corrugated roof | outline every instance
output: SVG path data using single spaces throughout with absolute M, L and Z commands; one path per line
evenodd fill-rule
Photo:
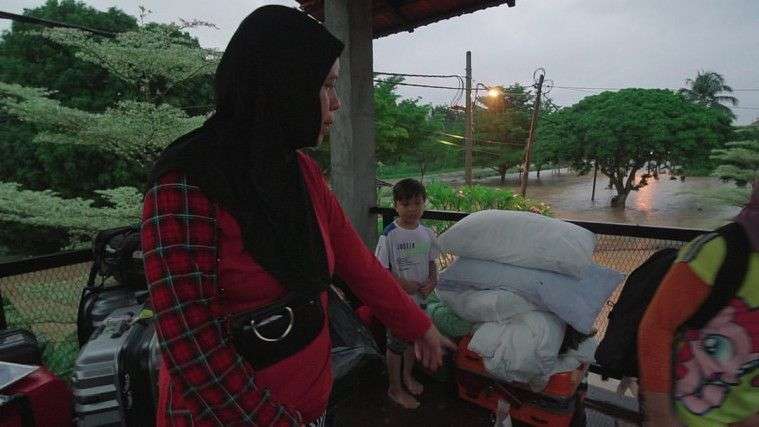
M 374 39 L 403 31 L 412 31 L 418 27 L 483 9 L 504 4 L 512 8 L 517 0 L 373 0 L 373 27 Z M 319 20 L 324 21 L 324 0 L 297 0 L 301 5 L 302 9 Z

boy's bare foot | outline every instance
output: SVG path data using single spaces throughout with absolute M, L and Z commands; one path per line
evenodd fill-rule
M 420 405 L 419 401 L 412 396 L 403 389 L 399 390 L 388 389 L 388 395 L 392 400 L 406 409 L 417 409 Z
M 404 384 L 412 395 L 417 396 L 421 395 L 424 389 L 423 385 L 417 381 L 412 377 L 408 377 L 403 379 Z

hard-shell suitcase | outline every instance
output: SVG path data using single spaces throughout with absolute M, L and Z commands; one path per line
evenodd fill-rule
M 155 419 L 157 395 L 157 371 L 158 367 L 155 355 L 157 343 L 154 323 L 151 310 L 143 309 L 138 318 L 132 324 L 116 361 L 118 374 L 117 385 L 117 398 L 127 426 L 150 426 L 155 425 Z
M 83 290 L 79 305 L 77 323 L 77 334 L 80 347 L 84 345 L 90 338 L 94 330 L 102 324 L 105 319 L 113 313 L 115 309 L 134 306 L 144 303 L 148 297 L 148 291 L 144 290 L 136 290 L 132 288 L 124 286 L 109 287 L 100 285 L 93 287 L 88 287 Z
M 0 427 L 25 427 L 30 424 L 35 426 L 56 427 L 70 427 L 72 423 L 72 392 L 64 381 L 43 367 L 39 367 L 33 372 L 14 383 L 4 388 L 0 392 L 7 397 L 0 406 Z
M 0 330 L 0 361 L 23 364 L 34 365 L 41 365 L 41 351 L 36 336 L 32 333 L 26 330 L 15 328 Z
M 99 426 L 121 426 L 124 416 L 118 395 L 118 357 L 129 335 L 133 319 L 140 313 L 141 305 L 116 309 L 95 331 L 88 342 L 82 347 L 75 363 L 72 384 L 74 395 L 74 409 L 77 425 L 82 427 Z
M 480 356 L 467 348 L 471 337 L 465 337 L 460 341 L 455 360 L 457 382 L 459 397 L 494 412 L 497 410 L 499 400 L 509 401 L 511 418 L 529 425 L 565 427 L 582 424 L 584 417 L 582 402 L 585 392 L 584 379 L 588 366 L 582 365 L 573 371 L 555 374 L 550 379 L 545 389 L 538 393 L 533 391 L 526 385 L 497 379 L 487 373 Z

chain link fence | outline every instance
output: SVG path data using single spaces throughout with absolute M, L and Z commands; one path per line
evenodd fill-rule
M 0 272 L 0 290 L 7 326 L 28 329 L 35 333 L 43 349 L 43 361 L 50 369 L 63 378 L 69 378 L 78 350 L 76 331 L 77 310 L 81 292 L 87 281 L 92 262 L 82 262 L 83 255 L 77 259 L 54 255 L 45 262 L 26 260 L 19 263 L 6 263 L 1 266 L 19 273 Z M 594 258 L 599 264 L 627 274 L 631 272 L 657 250 L 669 247 L 678 248 L 697 234 L 698 230 L 658 229 L 646 229 L 644 235 L 653 232 L 670 232 L 663 238 L 630 236 L 623 233 L 641 235 L 640 228 L 610 224 L 597 224 L 596 230 L 586 224 L 598 237 Z M 598 339 L 602 338 L 606 331 L 608 314 L 624 286 L 620 285 L 609 300 L 597 319 Z M 428 212 L 439 225 L 444 221 L 450 224 L 466 214 L 446 212 L 442 213 Z M 442 268 L 451 261 L 451 257 L 440 257 Z M 378 211 L 386 220 L 392 216 L 390 212 Z M 21 269 L 17 268 L 20 263 L 26 264 Z
M 682 241 L 614 235 L 607 235 L 597 234 L 597 242 L 594 254 L 594 260 L 601 265 L 615 270 L 627 275 L 640 265 L 656 251 L 666 248 L 679 248 L 686 243 Z M 604 306 L 596 321 L 597 337 L 599 341 L 604 337 L 608 324 L 608 315 L 616 302 L 625 284 L 624 281 L 614 292 Z
M 32 331 L 36 336 L 43 350 L 43 362 L 51 370 L 63 378 L 69 378 L 78 350 L 76 331 L 77 310 L 80 294 L 87 281 L 92 262 L 86 262 L 9 276 L 0 278 L 0 292 L 7 325 Z

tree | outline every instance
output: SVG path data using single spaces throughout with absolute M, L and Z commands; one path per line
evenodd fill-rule
M 10 30 L 0 35 L 0 82 L 30 87 L 46 87 L 49 100 L 59 101 L 61 106 L 94 113 L 100 113 L 122 101 L 144 100 L 138 86 L 125 81 L 99 64 L 81 59 L 81 47 L 57 42 L 41 31 L 39 26 L 14 22 Z M 94 189 L 124 186 L 141 186 L 145 178 L 144 170 L 121 158 L 116 158 L 99 145 L 66 143 L 59 140 L 44 142 L 40 139 L 31 144 L 35 134 L 44 130 L 38 124 L 15 117 L 0 109 L 0 149 L 4 154 L 0 159 L 0 181 L 21 183 L 25 188 L 40 190 L 52 189 L 64 197 L 92 197 Z M 116 33 L 138 30 L 137 19 L 114 8 L 101 12 L 77 1 L 69 0 L 49 0 L 42 6 L 24 11 L 25 15 L 86 26 Z M 189 114 L 204 114 L 212 109 L 212 77 L 206 73 L 174 87 L 163 101 L 179 107 Z M 146 24 L 144 28 L 170 31 L 175 38 L 194 48 L 200 49 L 198 42 L 180 29 L 181 25 Z M 81 34 L 94 43 L 102 39 Z
M 508 87 L 492 86 L 492 93 L 498 93 L 497 97 L 490 95 L 477 98 L 475 105 L 475 117 L 476 163 L 480 165 L 489 166 L 499 173 L 502 185 L 505 184 L 505 176 L 509 169 L 521 163 L 524 155 L 524 149 L 528 136 L 534 100 L 534 96 L 530 90 L 520 84 L 516 83 Z
M 601 172 L 607 176 L 618 193 L 611 201 L 612 206 L 624 208 L 628 192 L 637 190 L 646 184 L 646 176 L 638 178 L 637 173 L 650 161 L 664 161 L 676 166 L 707 160 L 711 148 L 717 148 L 723 137 L 722 115 L 709 108 L 688 102 L 681 96 L 668 90 L 650 89 L 624 89 L 617 92 L 606 92 L 585 98 L 573 106 L 552 113 L 541 125 L 541 129 L 537 136 L 541 149 L 551 153 L 558 159 L 567 161 L 582 174 L 589 172 L 596 161 Z
M 219 57 L 218 52 L 202 49 L 181 31 L 183 26 L 173 25 L 148 25 L 124 32 L 111 39 L 102 39 L 76 30 L 48 29 L 38 33 L 41 37 L 74 50 L 78 58 L 99 66 L 118 78 L 140 96 L 142 100 L 120 100 L 101 112 L 65 106 L 50 90 L 0 82 L 0 108 L 18 120 L 31 123 L 37 132 L 33 139 L 34 144 L 65 144 L 96 147 L 105 151 L 113 158 L 119 159 L 145 172 L 165 146 L 177 137 L 202 123 L 204 116 L 190 116 L 183 110 L 168 103 L 176 89 L 198 77 L 212 75 Z M 12 183 L 6 183 L 2 189 L 4 202 L 0 207 L 0 220 L 26 224 L 34 224 L 66 230 L 74 241 L 86 240 L 82 236 L 102 228 L 103 222 L 85 220 L 93 214 L 93 207 L 102 206 L 99 217 L 126 222 L 132 221 L 140 203 L 132 195 L 141 193 L 135 189 L 117 189 L 96 192 L 97 201 L 59 198 L 55 192 L 29 192 Z
M 679 93 L 692 102 L 714 109 L 723 113 L 733 121 L 735 116 L 731 109 L 723 104 L 727 103 L 737 107 L 739 99 L 730 95 L 719 95 L 722 93 L 733 93 L 732 88 L 726 84 L 723 76 L 715 72 L 709 71 L 699 71 L 695 79 L 686 78 L 686 83 L 689 87 L 680 89 Z
M 376 83 L 374 92 L 376 152 L 378 161 L 385 163 L 395 163 L 405 159 L 412 159 L 419 168 L 420 174 L 424 175 L 430 165 L 445 157 L 449 149 L 438 142 L 444 125 L 445 117 L 439 110 L 433 110 L 432 106 L 419 103 L 419 99 L 402 99 L 396 91 L 397 85 L 404 80 L 400 77 L 392 77 Z
M 75 56 L 75 49 L 61 45 L 44 37 L 39 33 L 40 27 L 36 25 L 17 22 L 13 22 L 10 31 L 4 32 L 0 38 L 0 81 L 34 87 L 45 87 L 54 93 L 54 97 L 68 107 L 92 111 L 102 111 L 119 99 L 130 98 L 130 86 L 98 65 L 81 60 Z M 44 5 L 37 8 L 24 10 L 24 15 L 56 21 L 69 23 L 116 33 L 135 30 L 138 26 L 136 18 L 114 8 L 101 12 L 81 2 L 70 0 L 48 0 Z

